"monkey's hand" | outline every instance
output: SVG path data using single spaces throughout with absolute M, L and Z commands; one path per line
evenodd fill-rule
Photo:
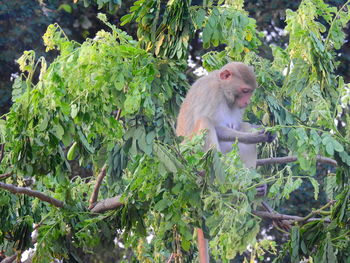
M 266 129 L 261 129 L 258 133 L 257 131 L 257 135 L 262 136 L 260 135 L 264 135 L 264 142 L 270 143 L 274 141 L 276 137 L 276 134 L 273 133 L 269 131 L 264 130 Z

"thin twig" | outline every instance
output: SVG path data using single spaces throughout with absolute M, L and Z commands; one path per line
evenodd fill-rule
M 273 213 L 274 211 L 272 208 L 267 202 L 263 201 L 262 200 L 262 205 L 267 212 Z
M 171 263 L 174 256 L 174 254 L 173 252 L 167 262 L 167 263 Z
M 5 144 L 1 144 L 0 147 L 0 163 L 1 163 L 4 157 L 4 154 Z
M 319 214 L 323 212 L 323 210 L 327 209 L 328 208 L 333 205 L 336 201 L 334 200 L 329 201 L 326 205 L 325 205 L 320 208 L 315 210 L 311 212 L 306 216 L 303 219 L 304 221 L 307 220 L 313 216 L 317 214 Z
M 279 164 L 292 162 L 296 162 L 298 159 L 297 157 L 293 156 L 287 156 L 285 157 L 279 157 L 262 159 L 258 159 L 256 165 L 258 166 L 274 164 Z M 333 159 L 321 156 L 317 156 L 316 160 L 318 161 L 316 162 L 328 164 L 333 166 L 337 166 L 337 162 L 334 160 Z
M 111 198 L 108 198 L 97 203 L 95 205 L 91 210 L 91 212 L 96 213 L 101 213 L 106 211 L 115 209 L 120 207 L 124 205 L 120 200 L 121 196 L 119 195 Z
M 43 201 L 51 204 L 57 207 L 61 207 L 60 208 L 64 207 L 64 203 L 61 201 L 54 198 L 48 196 L 41 192 L 29 189 L 29 188 L 22 187 L 18 187 L 13 185 L 0 182 L 0 188 L 7 190 L 15 194 L 24 194 L 30 196 L 35 197 Z
M 118 120 L 119 120 L 119 119 L 121 115 L 121 110 L 120 108 L 117 112 L 115 119 Z
M 90 198 L 89 205 L 89 209 L 92 209 L 97 201 L 100 187 L 105 176 L 106 176 L 106 172 L 107 168 L 106 169 L 106 164 L 105 164 L 102 169 L 98 176 L 95 184 L 94 189 Z
M 0 174 L 0 180 L 6 179 L 7 178 L 11 176 L 12 174 L 12 172 L 8 172 L 10 173 Z

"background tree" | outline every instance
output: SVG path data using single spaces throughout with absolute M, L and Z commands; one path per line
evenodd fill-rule
M 0 113 L 6 113 L 10 105 L 11 83 L 11 74 L 19 73 L 18 64 L 14 63 L 24 50 L 35 50 L 37 54 L 42 55 L 44 51 L 41 39 L 36 35 L 43 35 L 47 26 L 51 23 L 58 22 L 69 38 L 81 42 L 87 37 L 93 37 L 103 26 L 96 17 L 98 9 L 108 12 L 111 21 L 120 28 L 120 18 L 126 14 L 133 2 L 132 0 L 116 1 L 112 0 L 108 1 L 76 1 L 39 1 L 18 0 L 10 2 L 4 0 L 0 7 L 0 21 L 2 32 L 0 39 L 0 46 L 3 51 L 0 56 L 1 65 L 0 72 Z M 257 30 L 266 31 L 268 36 L 261 39 L 262 45 L 259 49 L 259 54 L 272 60 L 271 50 L 268 46 L 273 43 L 283 47 L 288 41 L 288 35 L 282 33 L 281 29 L 285 28 L 285 9 L 297 10 L 300 1 L 245 1 L 245 9 L 257 22 Z M 350 55 L 349 26 L 343 29 L 346 34 L 346 40 L 340 50 L 336 50 L 340 64 L 337 69 L 337 73 L 343 76 L 346 83 L 350 80 L 349 69 Z M 198 33 L 191 39 L 190 48 L 191 56 L 197 66 L 201 66 L 202 43 Z M 122 28 L 135 38 L 135 24 L 126 24 Z M 341 0 L 339 1 L 324 1 L 339 8 L 347 1 Z M 187 75 L 192 82 L 197 76 L 190 74 L 195 70 L 189 70 Z M 46 60 L 51 61 L 55 53 L 45 54 Z M 200 0 L 193 0 L 192 5 L 202 4 Z
M 138 42 L 108 22 L 105 15 L 98 17 L 108 28 L 80 44 L 69 39 L 58 24 L 50 25 L 43 37 L 47 51 L 55 49 L 59 53 L 49 66 L 42 57 L 37 60 L 34 51 L 26 51 L 18 61 L 22 73 L 15 81 L 13 88 L 13 106 L 0 122 L 1 162 L 0 203 L 1 213 L 0 240 L 6 254 L 20 253 L 36 243 L 34 262 L 50 262 L 56 258 L 69 262 L 84 262 L 85 255 L 91 254 L 90 261 L 103 262 L 107 259 L 91 252 L 102 246 L 112 246 L 115 239 L 134 252 L 125 254 L 124 261 L 164 261 L 171 259 L 180 262 L 196 261 L 197 255 L 193 228 L 201 227 L 209 234 L 213 260 L 226 262 L 245 252 L 249 243 L 254 250 L 243 257 L 254 259 L 267 252 L 275 253 L 274 241 L 258 240 L 260 218 L 278 219 L 280 224 L 291 227 L 290 236 L 284 236 L 289 241 L 279 251 L 277 261 L 298 262 L 304 257 L 317 262 L 344 261 L 348 256 L 348 181 L 350 160 L 349 151 L 349 87 L 336 72 L 336 51 L 341 48 L 346 36 L 342 30 L 350 19 L 347 3 L 338 9 L 319 0 L 302 2 L 296 11 L 286 10 L 286 30 L 290 36 L 287 47 L 271 46 L 272 60 L 258 56 L 262 34 L 256 30 L 256 20 L 249 18 L 240 1 L 193 3 L 181 0 L 162 1 L 140 0 L 133 3 L 129 13 L 121 19 L 122 25 L 136 21 Z M 246 117 L 251 122 L 270 126 L 280 135 L 277 143 L 260 147 L 261 157 L 291 156 L 287 159 L 295 163 L 266 165 L 269 160 L 261 160 L 259 171 L 243 169 L 236 150 L 226 156 L 210 151 L 203 154 L 200 136 L 180 146 L 172 131 L 177 111 L 188 86 L 185 74 L 191 41 L 200 37 L 206 52 L 202 57 L 207 70 L 217 69 L 231 60 L 242 61 L 255 66 L 260 86 Z M 270 185 L 267 201 L 276 206 L 289 197 L 308 180 L 313 187 L 313 194 L 316 200 L 321 189 L 326 195 L 319 206 L 303 215 L 290 216 L 261 210 L 262 200 L 255 197 L 257 185 L 265 182 Z M 71 160 L 85 167 L 92 167 L 96 176 L 72 175 Z M 324 177 L 318 182 L 314 177 L 318 168 L 322 168 Z M 32 240 L 33 223 L 39 236 Z M 320 154 L 337 160 L 321 158 Z

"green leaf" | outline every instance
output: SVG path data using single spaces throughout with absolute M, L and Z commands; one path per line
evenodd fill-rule
M 328 174 L 325 179 L 325 190 L 327 197 L 329 200 L 333 200 L 334 198 L 334 193 L 336 186 L 337 188 L 336 178 L 335 174 Z
M 299 250 L 300 240 L 300 236 L 299 227 L 295 226 L 293 226 L 291 230 L 291 262 L 294 263 L 299 263 L 300 261 Z
M 72 134 L 68 131 L 66 130 L 62 138 L 62 141 L 65 146 L 69 146 L 71 143 L 73 139 Z
M 314 178 L 310 177 L 309 178 L 309 179 L 314 189 L 314 197 L 316 201 L 318 199 L 319 191 L 319 183 Z
M 77 105 L 76 104 L 72 104 L 74 105 L 71 105 L 71 110 L 70 114 L 73 119 L 76 117 L 79 111 L 79 109 Z
M 52 128 L 51 132 L 60 140 L 62 140 L 63 134 L 64 134 L 64 130 L 62 126 L 59 124 L 55 124 Z
M 204 20 L 205 20 L 206 12 L 204 9 L 201 8 L 195 11 L 195 13 L 196 17 L 195 15 L 195 25 L 197 28 L 198 29 L 202 28 Z
M 189 251 L 191 246 L 191 242 L 185 239 L 182 239 L 181 242 L 181 246 L 185 251 Z
M 86 150 L 90 152 L 90 153 L 94 153 L 95 149 L 89 144 L 85 136 L 80 129 L 78 129 L 78 133 L 80 140 L 84 146 Z
M 133 15 L 131 14 L 126 14 L 128 15 L 124 15 L 121 19 L 121 26 L 123 26 L 128 23 L 132 21 Z
M 335 139 L 332 137 L 326 134 L 322 140 L 323 145 L 325 145 L 327 153 L 332 156 L 333 154 L 334 156 L 334 150 L 338 152 L 343 152 L 344 150 L 343 146 Z
M 67 12 L 68 13 L 72 13 L 72 7 L 68 4 L 61 4 L 58 9 L 59 10 L 63 10 Z
M 346 163 L 349 167 L 350 165 L 350 156 L 347 152 L 343 151 L 344 152 L 340 152 L 339 155 L 344 163 Z
M 77 154 L 77 142 L 74 142 L 70 148 L 67 153 L 67 160 L 71 161 L 72 160 L 76 158 Z
M 215 174 L 215 177 L 218 179 L 219 183 L 224 184 L 225 182 L 225 173 L 224 168 L 219 157 L 217 153 L 214 153 L 213 156 L 213 166 Z
M 154 207 L 154 209 L 160 212 L 161 212 L 171 205 L 171 202 L 169 200 L 165 199 L 162 199 L 156 203 Z
M 164 165 L 169 172 L 175 173 L 177 172 L 177 168 L 173 160 L 175 160 L 175 158 L 172 158 L 170 157 L 171 155 L 165 147 L 160 144 L 156 143 L 154 145 L 154 151 L 156 155 Z
M 270 187 L 268 196 L 271 197 L 272 197 L 280 193 L 281 187 L 283 182 L 282 178 L 278 178 L 274 184 Z
M 343 146 L 335 139 L 333 137 L 332 140 L 333 148 L 338 152 L 343 152 L 344 150 Z
M 49 120 L 50 118 L 48 114 L 45 114 L 44 117 L 39 124 L 38 129 L 39 131 L 43 131 L 46 130 L 47 126 L 48 126 Z
M 127 114 L 132 114 L 136 112 L 139 109 L 141 100 L 141 94 L 137 91 L 136 91 L 132 93 L 134 94 L 127 95 L 125 100 L 124 103 L 124 109 Z
M 329 155 L 334 155 L 334 150 L 333 145 L 329 140 L 328 143 L 326 145 L 326 150 Z
M 334 263 L 338 262 L 334 251 L 331 239 L 330 233 L 328 231 L 327 236 L 327 237 L 325 241 L 325 247 L 323 252 L 323 256 L 324 262 L 330 263 Z

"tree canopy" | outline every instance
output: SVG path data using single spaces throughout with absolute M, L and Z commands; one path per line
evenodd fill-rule
M 346 35 L 343 30 L 350 20 L 349 1 L 339 8 L 325 3 L 321 0 L 303 0 L 296 11 L 286 10 L 285 32 L 289 37 L 288 46 L 271 45 L 272 59 L 263 56 L 260 51 L 264 33 L 258 31 L 256 22 L 244 9 L 244 1 L 208 1 L 172 0 L 167 1 L 139 0 L 133 3 L 128 14 L 121 18 L 121 24 L 136 23 L 137 40 L 113 25 L 103 13 L 97 16 L 107 27 L 81 43 L 69 39 L 59 24 L 51 24 L 43 36 L 47 52 L 54 50 L 59 53 L 50 64 L 33 51 L 25 51 L 17 61 L 22 72 L 13 85 L 11 110 L 0 118 L 0 248 L 8 257 L 19 258 L 23 252 L 35 246 L 31 260 L 35 262 L 51 262 L 56 259 L 66 262 L 106 262 L 113 260 L 120 262 L 196 262 L 198 258 L 195 227 L 203 228 L 209 241 L 212 262 L 229 262 L 237 259 L 267 261 L 267 255 L 273 255 L 275 262 L 346 262 L 350 256 L 349 230 L 350 123 L 350 87 L 336 70 L 339 65 L 336 51 L 344 44 Z M 190 85 L 186 75 L 193 71 L 189 66 L 193 38 L 199 38 L 203 45 L 201 63 L 208 72 L 219 68 L 230 61 L 239 61 L 254 66 L 259 86 L 245 117 L 250 123 L 263 124 L 268 131 L 276 132 L 278 139 L 272 144 L 259 146 L 258 170 L 244 169 L 236 149 L 224 156 L 213 150 L 203 153 L 203 134 L 183 143 L 173 133 L 179 107 Z M 314 199 L 322 198 L 311 211 L 293 215 L 283 214 L 283 203 L 307 183 L 311 184 Z M 261 221 L 271 218 L 284 235 L 284 245 L 278 244 L 261 234 Z M 98 250 L 117 246 L 123 252 L 108 261 Z M 256 196 L 256 185 L 268 184 L 268 195 L 262 198 Z M 122 1 L 98 1 L 101 5 L 112 2 L 119 5 Z

